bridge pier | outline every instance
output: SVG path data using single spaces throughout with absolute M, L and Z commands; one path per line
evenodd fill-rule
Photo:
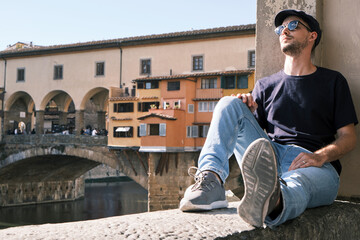
M 199 153 L 195 152 L 196 153 L 149 153 L 148 191 L 148 211 L 154 211 L 178 208 L 180 200 L 181 200 L 187 187 L 193 183 L 193 179 L 187 173 L 188 168 L 196 165 Z
M 197 166 L 198 156 L 199 158 L 199 152 L 183 152 L 179 153 L 149 153 L 148 187 L 148 211 L 154 211 L 172 209 L 178 208 L 180 201 L 183 197 L 186 189 L 192 184 L 194 183 L 194 179 L 188 175 L 188 169 L 191 167 Z M 234 156 L 232 156 L 229 160 L 230 173 L 226 181 L 225 186 L 227 190 L 231 190 L 238 195 L 242 195 L 244 189 L 240 169 Z
M 62 125 L 66 125 L 67 123 L 67 112 L 59 112 L 59 124 Z
M 36 124 L 35 126 L 36 134 L 44 134 L 44 112 L 43 110 L 40 110 L 36 111 Z
M 77 135 L 81 135 L 81 131 L 84 127 L 84 110 L 76 110 L 75 115 L 75 134 Z
M 97 120 L 98 128 L 99 130 L 107 128 L 106 127 L 106 121 L 105 123 L 106 116 L 106 112 L 104 111 L 98 111 L 97 114 Z

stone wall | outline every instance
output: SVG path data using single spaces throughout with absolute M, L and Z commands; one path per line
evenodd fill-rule
M 85 178 L 81 177 L 74 180 L 54 181 L 39 182 L 9 183 L 0 183 L 0 206 L 10 206 L 19 205 L 40 203 L 75 200 L 84 197 L 84 179 Z
M 148 195 L 148 210 L 153 211 L 178 208 L 180 200 L 181 200 L 187 187 L 193 183 L 193 179 L 188 175 L 187 171 L 189 167 L 197 165 L 197 160 L 199 153 L 150 153 L 149 156 Z

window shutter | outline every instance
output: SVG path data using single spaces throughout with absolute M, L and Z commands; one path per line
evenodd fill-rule
M 146 136 L 146 126 L 147 128 L 146 124 L 140 124 L 140 137 L 145 136 Z
M 202 134 L 203 137 L 207 137 L 207 134 L 209 129 L 209 125 L 204 125 L 203 128 L 203 136 Z
M 188 113 L 194 113 L 194 104 L 188 104 Z
M 198 126 L 192 126 L 192 137 L 195 137 L 193 138 L 198 137 Z
M 225 89 L 225 77 L 223 76 L 221 76 L 221 88 L 224 89 Z
M 160 124 L 159 129 L 160 127 L 159 134 L 161 136 L 166 136 L 166 123 L 160 123 L 159 126 Z
M 186 135 L 189 139 L 191 136 L 191 130 L 192 130 L 191 126 L 187 126 L 186 129 Z

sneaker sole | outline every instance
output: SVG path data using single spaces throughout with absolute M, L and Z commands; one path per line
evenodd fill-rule
M 212 203 L 208 205 L 199 205 L 193 204 L 189 201 L 185 199 L 182 199 L 180 203 L 180 205 L 179 209 L 184 212 L 189 211 L 207 211 L 220 208 L 224 208 L 228 207 L 228 202 L 227 200 L 221 201 L 217 201 Z
M 245 188 L 245 193 L 238 208 L 238 214 L 243 218 L 245 222 L 257 227 L 262 227 L 264 223 L 268 210 L 270 199 L 275 190 L 277 177 L 277 169 L 276 158 L 270 142 L 264 138 L 258 139 L 251 144 L 249 146 L 245 152 L 242 164 L 242 172 Z

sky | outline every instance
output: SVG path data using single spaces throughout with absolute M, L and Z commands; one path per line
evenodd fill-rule
M 32 43 L 36 45 L 46 46 L 103 40 L 184 31 L 230 26 L 256 23 L 256 0 L 62 0 L 58 1 L 48 0 L 0 0 L 0 51 L 5 50 L 6 46 L 21 42 Z

